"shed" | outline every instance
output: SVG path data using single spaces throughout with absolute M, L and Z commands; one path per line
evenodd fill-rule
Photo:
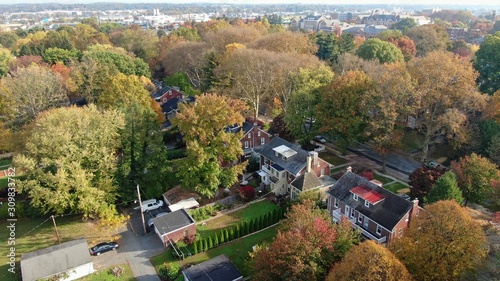
M 168 207 L 172 213 L 173 212 L 182 209 L 188 209 L 195 208 L 199 207 L 199 203 L 194 199 L 196 198 L 190 197 L 192 198 L 185 199 L 178 202 L 174 204 L 168 206 Z
M 222 281 L 233 281 L 242 280 L 243 276 L 229 259 L 223 254 L 211 259 L 188 268 L 182 271 L 184 277 L 184 281 L 209 281 L 213 280 Z
M 185 209 L 181 209 L 176 211 L 172 212 L 160 217 L 154 218 L 153 221 L 155 231 L 165 246 L 170 242 L 176 242 L 188 236 L 195 235 L 196 233 L 196 225 L 194 219 L 189 215 Z
M 89 250 L 88 245 L 85 239 L 79 239 L 31 252 L 22 255 L 21 260 L 21 271 L 23 281 L 34 281 L 42 278 L 46 278 L 57 275 L 64 277 L 58 280 L 74 280 L 95 272 L 93 266 Z

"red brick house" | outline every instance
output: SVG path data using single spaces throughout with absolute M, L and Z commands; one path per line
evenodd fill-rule
M 175 98 L 182 99 L 183 95 L 180 91 L 178 87 L 170 87 L 161 82 L 156 84 L 156 88 L 154 93 L 152 93 L 152 98 L 156 101 L 161 105 L 162 105 Z
M 272 135 L 263 130 L 261 125 L 257 122 L 254 124 L 246 120 L 241 126 L 237 125 L 228 127 L 228 131 L 235 133 L 242 131 L 243 132 L 243 136 L 240 140 L 244 153 L 244 158 L 248 158 L 252 155 L 255 148 L 269 143 L 272 137 Z
M 196 225 L 194 219 L 183 209 L 175 211 L 167 214 L 167 215 L 155 218 L 153 221 L 155 232 L 159 237 L 162 241 L 165 246 L 168 246 L 169 240 L 174 243 L 188 236 L 196 235 Z
M 330 176 L 330 164 L 318 157 L 318 153 L 313 151 L 309 152 L 304 150 L 297 144 L 293 144 L 279 137 L 274 137 L 268 144 L 256 148 L 255 151 L 259 155 L 260 161 L 260 170 L 257 172 L 260 176 L 263 183 L 269 186 L 271 190 L 277 195 L 290 193 L 291 199 L 296 199 L 301 192 L 316 189 L 326 189 L 332 185 L 333 181 Z
M 348 170 L 327 192 L 328 198 L 328 211 L 331 215 L 334 222 L 338 222 L 343 218 L 348 219 L 355 228 L 359 229 L 366 238 L 373 240 L 378 243 L 389 243 L 394 239 L 403 235 L 411 220 L 423 209 L 418 206 L 418 200 L 410 201 L 403 198 L 383 188 L 379 182 L 370 181 Z

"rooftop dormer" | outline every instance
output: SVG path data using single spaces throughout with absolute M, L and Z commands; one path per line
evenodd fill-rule
M 293 156 L 297 154 L 298 153 L 294 150 L 285 145 L 281 145 L 272 149 L 275 153 L 275 156 L 280 157 L 284 160 L 286 160 Z
M 349 191 L 356 197 L 362 198 L 363 199 L 373 205 L 374 205 L 384 200 L 385 197 L 382 194 L 367 187 L 362 185 L 350 189 L 352 190 Z

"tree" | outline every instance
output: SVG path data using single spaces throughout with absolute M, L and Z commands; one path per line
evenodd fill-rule
M 219 236 L 217 235 L 215 235 L 214 241 L 214 245 L 216 248 L 219 244 Z M 221 243 L 223 242 L 222 240 Z
M 409 281 L 413 280 L 409 272 L 393 253 L 383 246 L 377 244 L 370 239 L 360 244 L 351 248 L 342 261 L 334 265 L 327 276 L 326 281 L 356 280 L 377 281 Z
M 11 62 L 12 62 L 14 58 L 9 50 L 5 48 L 2 48 L 0 44 L 0 78 L 5 76 L 8 72 L 10 68 L 9 66 Z
M 479 50 L 475 54 L 474 64 L 474 68 L 479 72 L 479 76 L 477 80 L 479 87 L 481 91 L 490 95 L 494 93 L 498 90 L 500 90 L 500 32 L 496 32 L 495 34 L 491 35 L 486 35 L 483 42 L 480 46 Z
M 383 41 L 377 38 L 370 38 L 363 43 L 356 51 L 356 55 L 366 60 L 376 60 L 380 63 L 389 63 L 400 62 L 404 60 L 402 52 L 395 45 L 388 42 Z
M 296 32 L 286 31 L 269 34 L 258 39 L 250 44 L 249 43 L 249 47 L 255 49 L 262 49 L 275 52 L 289 52 L 301 54 L 312 54 L 316 51 L 316 47 L 310 39 L 308 34 Z
M 62 106 L 68 104 L 68 99 L 67 94 L 64 88 L 62 77 L 48 68 L 36 65 L 32 65 L 26 68 L 19 68 L 6 77 L 3 78 L 0 87 L 0 105 L 4 99 L 9 109 L 7 116 L 13 116 L 15 123 L 25 123 L 34 119 L 42 112 L 48 109 Z
M 397 38 L 392 37 L 388 38 L 388 42 L 393 44 L 400 49 L 400 50 L 403 55 L 405 61 L 407 62 L 414 58 L 416 54 L 416 46 L 413 40 L 406 36 L 402 36 Z
M 422 151 L 422 162 L 426 161 L 429 146 L 431 138 L 438 135 L 444 135 L 456 146 L 467 142 L 469 138 L 468 129 L 468 118 L 483 107 L 485 102 L 485 96 L 477 92 L 475 82 L 477 76 L 470 62 L 448 52 L 433 52 L 422 58 L 417 58 L 409 66 L 409 73 L 416 82 L 415 89 L 416 94 L 415 115 L 418 124 L 424 135 L 424 141 Z
M 330 33 L 318 32 L 316 35 L 316 43 L 318 47 L 316 54 L 321 60 L 324 60 L 330 63 L 335 63 L 340 55 L 350 52 L 354 51 L 356 47 L 354 41 L 354 35 L 347 33 L 345 33 L 340 36 L 336 36 L 334 33 Z
M 457 182 L 456 176 L 454 172 L 448 171 L 438 178 L 435 183 L 432 187 L 429 193 L 426 198 L 426 203 L 434 203 L 438 201 L 445 200 L 455 200 L 458 204 L 462 204 L 463 200 L 462 193 L 459 188 Z
M 287 215 L 287 219 L 284 221 L 272 243 L 268 247 L 262 248 L 255 254 L 253 266 L 254 274 L 254 279 L 263 281 L 270 280 L 312 280 L 323 280 L 329 267 L 333 262 L 336 236 L 334 227 L 328 214 L 314 207 L 314 202 L 310 201 L 304 201 L 304 204 L 293 205 Z
M 81 55 L 81 53 L 75 50 L 69 50 L 58 48 L 48 48 L 42 55 L 44 61 L 50 64 L 54 64 L 58 62 L 65 63 L 63 64 L 67 64 L 72 60 L 76 60 L 77 58 L 78 60 Z
M 156 34 L 156 30 L 151 30 L 149 29 L 145 30 L 141 27 L 137 25 L 133 25 L 128 28 L 121 30 L 117 30 L 109 34 L 109 40 L 117 47 L 121 47 L 130 52 L 132 52 L 139 58 L 140 58 L 146 62 L 158 56 L 158 37 Z
M 240 187 L 240 195 L 244 201 L 250 201 L 254 199 L 255 195 L 255 191 L 254 187 L 247 185 Z
M 452 161 L 451 166 L 454 172 L 456 173 L 458 185 L 461 190 L 465 201 L 464 203 L 466 206 L 469 201 L 475 203 L 481 204 L 492 192 L 492 180 L 499 180 L 498 171 L 496 165 L 490 162 L 488 159 L 474 153 L 469 156 L 461 157 L 459 161 Z
M 436 202 L 426 207 L 425 211 L 420 213 L 413 221 L 403 237 L 398 239 L 390 246 L 392 251 L 406 267 L 416 281 L 437 280 L 458 280 L 466 271 L 473 270 L 487 254 L 486 237 L 481 227 L 471 217 L 464 208 L 460 207 L 454 200 Z
M 247 108 L 242 101 L 212 94 L 205 94 L 197 97 L 195 103 L 179 105 L 179 112 L 172 121 L 173 125 L 178 127 L 187 145 L 187 156 L 179 165 L 179 175 L 183 187 L 192 189 L 207 197 L 213 197 L 219 186 L 230 186 L 238 180 L 238 176 L 244 171 L 246 163 L 230 164 L 239 158 L 243 153 L 240 141 L 242 134 L 229 132 L 226 130 L 228 126 L 243 123 L 244 119 L 241 112 Z
M 438 178 L 442 176 L 444 172 L 440 169 L 430 169 L 425 167 L 418 168 L 410 174 L 409 179 L 410 193 L 411 197 L 416 198 L 421 202 L 424 202 L 424 198 L 427 197 L 433 185 L 434 185 Z
M 83 52 L 83 59 L 92 59 L 98 63 L 103 64 L 111 68 L 115 67 L 118 71 L 126 75 L 131 75 L 151 77 L 148 64 L 140 58 L 134 58 L 128 55 L 126 51 L 120 48 L 113 48 L 108 45 L 96 45 Z
M 434 24 L 423 25 L 414 27 L 408 30 L 406 34 L 409 38 L 413 40 L 416 46 L 416 55 L 419 57 L 423 57 L 432 52 L 435 51 L 445 50 L 449 42 L 449 38 L 447 33 L 444 27 Z
M 100 111 L 94 106 L 80 108 L 75 107 L 54 109 L 40 115 L 37 119 L 30 138 L 27 141 L 25 153 L 15 156 L 14 162 L 23 174 L 23 178 L 18 184 L 19 192 L 27 194 L 31 200 L 33 206 L 41 209 L 44 213 L 53 212 L 57 214 L 64 214 L 69 212 L 83 213 L 85 217 L 91 217 L 102 214 L 109 214 L 105 211 L 112 207 L 116 196 L 116 187 L 114 183 L 114 178 L 117 166 L 117 155 L 119 131 L 124 125 L 124 116 L 115 111 Z
M 328 133 L 335 138 L 336 144 L 345 149 L 350 144 L 355 140 L 361 140 L 363 136 L 363 132 L 366 125 L 366 109 L 363 101 L 367 93 L 373 90 L 373 80 L 363 72 L 359 71 L 350 71 L 345 74 L 335 77 L 331 83 L 319 89 L 319 101 L 316 107 L 317 113 L 317 121 L 320 125 L 319 131 Z
M 393 28 L 394 28 L 401 31 L 405 35 L 407 31 L 417 26 L 415 19 L 409 17 L 401 19 L 399 22 L 398 22 L 394 24 Z

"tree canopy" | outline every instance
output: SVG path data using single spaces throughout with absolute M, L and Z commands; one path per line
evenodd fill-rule
M 356 51 L 356 54 L 360 57 L 366 60 L 376 60 L 380 63 L 387 63 L 400 62 L 404 60 L 402 52 L 395 45 L 388 42 L 383 41 L 377 38 L 370 38 L 363 43 Z
M 456 176 L 453 171 L 448 171 L 438 178 L 432 187 L 429 193 L 426 198 L 426 203 L 432 203 L 443 200 L 455 200 L 458 204 L 462 204 L 463 200 L 462 193 L 458 186 Z
M 500 32 L 496 32 L 495 34 L 485 36 L 484 40 L 481 44 L 479 50 L 475 54 L 474 67 L 479 73 L 478 81 L 479 87 L 481 91 L 490 95 L 494 93 L 498 90 L 500 90 Z

